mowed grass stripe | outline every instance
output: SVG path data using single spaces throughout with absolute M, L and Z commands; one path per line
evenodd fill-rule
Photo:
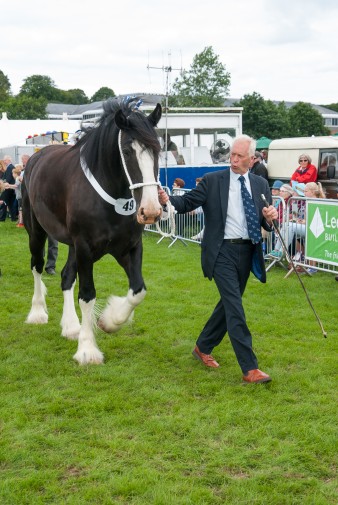
M 184 245 L 179 242 L 169 249 L 167 238 L 157 245 L 158 236 L 145 233 L 143 272 L 148 291 L 145 301 L 136 309 L 133 323 L 114 335 L 97 332 L 98 345 L 105 355 L 105 365 L 80 367 L 72 358 L 78 343 L 61 338 L 62 298 L 59 273 L 66 258 L 66 248 L 61 244 L 56 276 L 44 276 L 48 291 L 49 324 L 40 326 L 25 325 L 24 321 L 29 311 L 33 289 L 26 232 L 5 221 L 0 228 L 1 253 L 0 384 L 1 391 L 0 504 L 27 504 L 222 504 L 323 505 L 337 503 L 337 284 L 331 274 L 320 273 L 303 279 L 310 297 L 328 333 L 325 340 L 296 277 L 284 278 L 284 270 L 275 267 L 268 274 L 268 282 L 264 286 L 250 276 L 244 300 L 247 317 L 261 368 L 273 377 L 271 384 L 255 386 L 241 386 L 241 373 L 227 337 L 213 353 L 222 367 L 209 371 L 191 356 L 195 340 L 218 299 L 214 284 L 203 278 L 200 266 L 200 247 L 194 244 Z M 94 266 L 98 305 L 103 307 L 110 294 L 124 295 L 128 287 L 126 276 L 113 258 L 105 257 Z

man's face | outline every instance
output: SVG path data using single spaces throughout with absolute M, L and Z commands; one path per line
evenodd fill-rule
M 245 174 L 252 165 L 254 156 L 249 156 L 249 147 L 250 143 L 245 140 L 238 140 L 233 143 L 231 150 L 230 156 L 231 168 L 234 173 L 239 174 Z

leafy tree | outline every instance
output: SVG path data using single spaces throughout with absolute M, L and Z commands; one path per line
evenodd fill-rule
M 7 76 L 0 70 L 0 101 L 6 100 L 11 94 L 11 87 L 10 82 Z
M 33 75 L 26 78 L 22 86 L 21 85 L 19 96 L 28 96 L 32 98 L 38 99 L 43 98 L 50 102 L 57 101 L 60 96 L 59 91 L 56 87 L 54 81 L 50 77 L 43 75 Z
M 37 99 L 27 96 L 20 96 L 16 97 L 11 97 L 5 101 L 0 103 L 0 109 L 6 111 L 9 119 L 18 119 L 22 120 L 35 119 L 47 119 L 46 107 L 48 102 L 43 98 Z
M 180 77 L 176 79 L 172 87 L 172 92 L 169 97 L 168 103 L 172 106 L 187 107 L 195 107 L 200 106 L 212 107 L 223 106 L 225 97 L 228 95 L 228 90 L 230 83 L 230 74 L 219 60 L 219 56 L 215 54 L 211 46 L 207 46 L 203 51 L 194 57 L 190 70 L 184 71 Z
M 290 128 L 288 114 L 285 104 L 282 102 L 277 105 L 269 100 L 265 100 L 258 92 L 253 92 L 251 95 L 247 94 L 238 102 L 235 105 L 243 107 L 243 132 L 257 139 L 263 136 L 273 139 L 289 136 Z
M 66 91 L 62 91 L 63 99 L 62 103 L 69 104 L 74 104 L 79 105 L 88 103 L 88 98 L 83 90 L 78 88 L 76 89 L 71 89 Z
M 297 137 L 312 136 L 329 135 L 330 133 L 329 129 L 324 125 L 322 115 L 316 110 L 308 103 L 299 102 L 292 106 L 289 110 L 289 115 L 291 127 L 291 136 Z
M 326 105 L 322 105 L 322 106 L 332 110 L 338 112 L 338 103 L 331 103 L 333 104 Z
M 114 92 L 111 88 L 107 87 L 102 87 L 97 91 L 96 91 L 90 99 L 90 102 L 103 101 L 108 99 L 108 98 L 116 96 Z

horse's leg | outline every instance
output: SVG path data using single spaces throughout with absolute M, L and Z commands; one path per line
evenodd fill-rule
M 142 302 L 146 294 L 146 289 L 141 271 L 142 265 L 142 244 L 141 239 L 137 246 L 129 251 L 129 253 L 121 258 L 116 258 L 119 263 L 124 269 L 129 279 L 129 289 L 127 295 L 124 297 L 110 296 L 106 307 L 99 318 L 98 325 L 102 330 L 108 333 L 117 332 L 125 322 L 132 320 L 135 307 Z
M 96 298 L 96 294 L 93 277 L 93 263 L 89 249 L 87 245 L 83 243 L 76 246 L 76 261 L 78 270 L 79 282 L 79 304 L 81 309 L 82 317 L 81 326 L 78 338 L 78 349 L 76 354 L 72 357 L 82 365 L 87 364 L 101 364 L 103 361 L 103 354 L 97 346 L 95 338 L 94 330 L 96 326 L 95 321 L 94 309 Z
M 74 246 L 69 246 L 68 256 L 67 261 L 61 273 L 62 280 L 61 285 L 63 293 L 64 302 L 63 305 L 63 312 L 61 320 L 62 336 L 72 340 L 77 339 L 81 328 L 78 316 L 76 312 L 74 300 L 74 288 L 76 283 L 77 267 Z
M 44 247 L 47 235 L 45 231 L 36 220 L 34 215 L 31 212 L 29 218 L 26 219 L 27 226 L 27 230 L 29 234 L 29 244 L 31 255 L 31 267 L 34 279 L 34 291 L 31 308 L 26 320 L 26 323 L 31 324 L 44 324 L 48 322 L 48 316 L 45 298 L 47 291 L 45 285 L 42 280 L 42 274 L 44 263 Z

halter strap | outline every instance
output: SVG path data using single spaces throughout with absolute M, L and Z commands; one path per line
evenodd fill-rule
M 108 194 L 100 185 L 90 170 L 84 159 L 80 153 L 80 163 L 84 174 L 92 186 L 101 197 L 108 203 L 115 206 L 116 202 L 116 199 L 115 199 Z
M 100 185 L 90 170 L 85 160 L 81 155 L 81 150 L 80 153 L 80 164 L 83 172 L 90 184 L 103 200 L 115 207 L 115 211 L 119 214 L 125 216 L 131 215 L 135 213 L 136 209 L 136 202 L 133 196 L 129 199 L 121 198 L 115 199 L 108 194 Z
M 141 187 L 148 186 L 160 186 L 160 182 L 158 181 L 149 182 L 137 183 L 133 184 L 130 176 L 128 170 L 123 153 L 121 141 L 122 134 L 122 130 L 120 128 L 118 136 L 118 144 L 123 167 L 129 184 L 129 188 L 131 191 L 133 196 L 134 196 L 134 192 L 133 194 L 134 189 L 143 188 Z

